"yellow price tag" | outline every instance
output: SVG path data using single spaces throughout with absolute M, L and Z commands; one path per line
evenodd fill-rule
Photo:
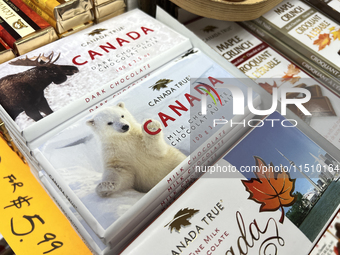
M 88 248 L 81 239 L 66 217 L 60 210 L 46 192 L 31 172 L 29 168 L 8 146 L 4 140 L 0 138 L 0 185 L 1 189 L 0 204 L 0 212 L 1 217 L 0 224 L 0 232 L 17 255 L 41 255 L 45 254 L 52 255 L 60 255 L 77 254 L 88 255 L 92 254 Z

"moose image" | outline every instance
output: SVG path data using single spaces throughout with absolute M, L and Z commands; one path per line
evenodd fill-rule
M 58 65 L 54 63 L 60 58 L 60 52 L 54 61 L 53 59 L 54 54 L 53 52 L 46 57 L 40 54 L 38 57 L 17 59 L 9 63 L 10 65 L 29 66 L 33 66 L 35 67 L 20 73 L 8 75 L 0 79 L 0 103 L 14 121 L 21 112 L 24 112 L 35 121 L 37 121 L 43 118 L 41 112 L 47 115 L 51 114 L 53 111 L 50 107 L 44 95 L 44 89 L 52 83 L 60 84 L 66 81 L 67 77 L 79 72 L 77 67 L 69 65 Z

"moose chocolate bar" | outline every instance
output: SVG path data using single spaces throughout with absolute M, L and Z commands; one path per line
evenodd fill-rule
M 158 67 L 191 48 L 191 43 L 188 39 L 151 17 L 138 10 L 134 10 L 130 12 L 88 28 L 39 48 L 2 65 L 0 83 L 10 87 L 1 86 L 0 103 L 6 112 L 4 118 L 10 122 L 13 128 L 13 132 L 25 143 L 29 143 L 51 130 L 101 101 Z M 22 80 L 26 81 L 23 90 L 15 87 L 20 86 Z M 11 97 L 18 98 L 16 102 L 12 101 Z M 17 80 L 12 80 L 14 74 Z M 11 84 L 6 83 L 11 78 Z
M 340 42 L 339 38 L 340 32 L 340 25 L 320 12 L 316 9 L 299 0 L 285 0 L 270 11 L 253 21 L 254 22 L 296 50 L 336 78 L 340 78 Z
M 45 20 L 52 26 L 53 26 L 58 34 L 59 35 L 80 25 L 93 20 L 94 19 L 94 15 L 92 10 L 88 10 L 81 13 L 73 17 L 66 20 L 57 20 L 53 17 L 50 16 L 38 6 L 36 5 L 34 1 L 28 0 L 23 0 L 23 2 L 33 10 L 41 17 Z
M 0 36 L 10 47 L 14 49 L 17 54 L 21 55 L 58 39 L 57 35 L 53 27 L 27 6 L 20 0 L 0 0 Z
M 11 59 L 15 58 L 15 55 L 11 48 L 0 38 L 0 64 L 5 62 Z
M 340 93 L 337 83 L 331 81 L 327 83 L 313 78 L 302 69 L 303 65 L 299 66 L 285 57 L 259 37 L 257 37 L 238 24 L 234 22 L 222 21 L 205 18 L 187 24 L 187 27 L 190 29 L 225 59 L 233 64 L 245 74 L 270 94 L 272 94 L 273 88 L 279 89 L 286 88 L 305 88 L 320 96 L 329 98 L 326 105 L 326 99 L 322 100 L 314 100 L 311 105 L 317 106 L 316 102 L 321 104 L 320 112 L 315 111 L 312 114 L 312 119 L 308 118 L 295 108 L 290 108 L 302 119 L 309 123 L 310 126 L 340 149 L 340 136 L 339 129 L 334 127 L 340 123 L 340 115 L 339 96 L 335 95 L 329 88 L 336 90 Z M 302 95 L 300 93 L 287 93 L 286 98 L 296 98 Z M 330 114 L 323 115 L 324 111 L 324 107 L 328 107 Z M 277 41 L 273 41 L 273 46 L 277 45 Z M 301 64 L 306 61 L 300 61 Z
M 340 21 L 340 2 L 337 0 L 304 0 L 304 1 L 322 12 L 333 19 L 339 23 Z

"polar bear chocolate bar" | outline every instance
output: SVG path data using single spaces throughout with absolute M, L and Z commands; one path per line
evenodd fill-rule
M 242 125 L 213 125 L 214 119 L 221 118 L 234 121 L 238 123 L 253 115 L 247 107 L 248 100 L 244 101 L 244 115 L 233 115 L 233 100 L 229 90 L 214 87 L 215 81 L 224 82 L 229 79 L 247 96 L 248 87 L 200 51 L 194 48 L 143 78 L 143 80 L 132 84 L 125 89 L 100 102 L 82 113 L 82 117 L 68 126 L 34 151 L 34 155 L 55 184 L 67 197 L 69 201 L 99 237 L 113 248 L 122 241 L 122 233 L 128 231 L 124 237 L 128 241 L 142 225 L 166 208 L 200 173 L 195 172 L 195 165 L 212 165 L 225 149 L 238 139 L 245 130 Z M 215 90 L 220 101 L 216 106 L 212 98 L 207 99 L 207 114 L 202 113 L 200 87 Z M 260 104 L 260 97 L 255 93 L 251 93 L 254 108 Z
M 105 197 L 117 192 L 128 189 L 133 189 L 145 193 L 149 191 L 187 157 L 176 148 L 165 142 L 162 130 L 158 132 L 161 127 L 161 123 L 157 121 L 146 120 L 142 125 L 137 122 L 133 116 L 125 106 L 123 101 L 114 106 L 107 107 L 96 114 L 92 119 L 87 121 L 88 124 L 99 139 L 104 167 L 104 171 L 102 181 L 96 188 L 98 195 Z M 147 124 L 147 129 L 142 128 Z

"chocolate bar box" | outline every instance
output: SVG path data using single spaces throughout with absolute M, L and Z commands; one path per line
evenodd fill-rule
M 339 37 L 340 25 L 334 21 L 302 1 L 294 0 L 293 1 L 285 0 L 273 9 L 254 21 L 254 22 L 274 35 L 284 42 L 292 47 L 325 70 L 331 75 L 337 78 L 340 78 L 340 52 L 339 54 L 340 42 Z
M 173 255 L 216 254 L 308 254 L 314 243 L 338 205 L 339 197 L 333 204 L 334 193 L 340 188 L 339 183 L 335 182 L 322 186 L 317 180 L 322 178 L 316 175 L 311 179 L 311 166 L 317 166 L 329 170 L 326 162 L 321 160 L 316 163 L 313 157 L 331 156 L 291 124 L 277 111 L 265 118 L 236 144 L 232 149 L 228 151 L 211 167 L 197 167 L 195 171 L 201 171 L 205 174 L 189 188 L 164 212 L 145 229 L 121 254 L 169 254 Z M 275 126 L 270 124 L 273 119 L 279 120 Z M 301 166 L 306 164 L 309 168 L 309 173 Z M 278 122 L 284 121 L 284 127 Z M 306 198 L 304 205 L 301 198 Z
M 141 11 L 137 9 L 83 30 L 24 55 L 1 65 L 1 73 L 0 84 L 4 84 L 14 76 L 19 77 L 5 87 L 1 85 L 0 99 L 2 119 L 7 121 L 7 125 L 18 138 L 26 145 L 31 147 L 34 139 L 38 145 L 37 138 L 43 139 L 43 135 L 49 136 L 51 130 L 108 97 L 124 87 L 177 56 L 191 48 L 191 44 L 188 39 Z M 39 97 L 33 93 L 39 79 Z M 16 88 L 21 86 L 20 79 L 25 79 L 24 90 Z M 11 97 L 20 98 L 19 102 L 10 103 Z M 40 70 L 49 70 L 49 75 L 44 77 Z M 31 100 L 38 100 L 33 104 Z M 32 104 L 37 106 L 32 108 Z M 30 79 L 26 79 L 29 75 Z
M 340 148 L 340 128 L 339 130 L 340 117 L 339 96 L 334 93 L 322 82 L 309 76 L 304 70 L 286 58 L 265 42 L 252 34 L 235 22 L 222 21 L 205 18 L 203 18 L 187 24 L 187 27 L 191 30 L 206 43 L 222 56 L 225 60 L 230 62 L 270 94 L 272 94 L 273 88 L 280 90 L 284 88 L 304 88 L 310 91 L 311 95 L 311 99 L 304 105 L 312 115 L 308 117 L 292 105 L 287 105 L 291 110 L 314 129 L 338 148 Z M 300 93 L 287 95 L 287 98 L 292 98 L 301 97 Z M 336 86 L 336 82 L 331 84 Z
M 199 173 L 195 173 L 194 165 L 211 165 L 222 152 L 242 135 L 248 129 L 242 125 L 221 124 L 214 125 L 215 119 L 240 123 L 255 115 L 249 110 L 247 97 L 242 104 L 244 115 L 236 115 L 233 111 L 233 98 L 229 90 L 216 87 L 216 83 L 223 83 L 231 82 L 246 95 L 248 87 L 229 72 L 217 64 L 197 48 L 193 48 L 191 52 L 184 54 L 155 71 L 141 81 L 90 108 L 80 114 L 81 118 L 68 123 L 67 127 L 31 152 L 48 176 L 105 244 L 115 248 L 123 240 L 131 238 L 141 226 L 168 206 L 171 202 Z M 215 94 L 214 98 L 206 98 L 207 109 L 205 114 L 201 109 L 201 92 L 206 90 Z M 261 101 L 258 94 L 253 93 L 249 95 L 254 108 L 258 108 Z

